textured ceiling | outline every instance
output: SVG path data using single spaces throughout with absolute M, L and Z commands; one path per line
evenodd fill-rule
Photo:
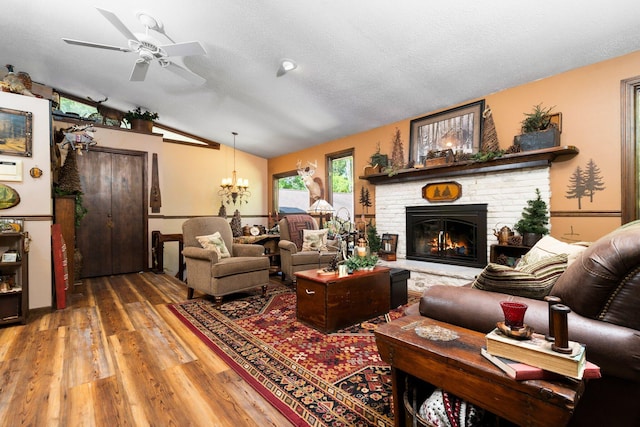
M 237 149 L 269 158 L 456 104 L 494 92 L 640 49 L 640 8 L 632 0 L 588 1 L 438 0 L 420 1 L 358 0 L 313 1 L 299 0 L 252 1 L 240 0 L 151 0 L 147 1 L 93 0 L 2 0 L 0 59 L 31 75 L 33 80 L 81 97 L 109 98 L 107 105 L 125 110 L 141 105 L 159 113 L 161 123 L 228 145 L 233 143 L 231 131 L 238 131 Z M 126 39 L 93 6 L 113 11 L 132 32 L 144 31 L 135 13 L 143 11 L 163 22 L 165 34 L 175 42 L 200 41 L 208 55 L 177 60 L 207 80 L 202 86 L 195 86 L 153 63 L 144 82 L 128 81 L 137 54 L 68 45 L 60 39 L 64 37 L 126 47 Z M 276 74 L 281 58 L 295 59 L 300 68 L 278 78 Z

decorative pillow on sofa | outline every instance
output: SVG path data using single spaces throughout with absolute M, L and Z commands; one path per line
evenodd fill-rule
M 545 258 L 561 254 L 567 254 L 567 265 L 571 264 L 590 244 L 586 242 L 572 243 L 573 244 L 566 243 L 547 235 L 538 241 L 521 259 L 519 265 L 526 265 L 535 263 Z
M 478 275 L 473 283 L 472 287 L 483 290 L 537 299 L 543 299 L 551 290 L 556 281 L 565 270 L 567 266 L 567 253 L 547 257 L 535 262 L 513 268 L 507 266 L 491 263 Z
M 231 256 L 219 232 L 215 232 L 215 233 L 211 235 L 201 236 L 196 236 L 196 238 L 203 248 L 209 250 L 213 250 L 217 252 L 219 258 L 227 258 Z
M 303 229 L 303 236 L 302 251 L 327 251 L 327 237 L 328 231 L 327 229 L 313 230 Z

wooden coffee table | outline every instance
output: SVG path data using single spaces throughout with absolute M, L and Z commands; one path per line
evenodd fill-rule
M 435 387 L 439 387 L 504 419 L 523 426 L 563 426 L 567 424 L 584 389 L 584 382 L 571 380 L 548 381 L 538 380 L 517 381 L 510 378 L 481 355 L 480 350 L 485 344 L 485 334 L 473 331 L 417 315 L 411 315 L 380 326 L 375 330 L 376 342 L 382 359 L 392 366 L 393 399 L 395 426 L 412 425 L 414 414 Z M 419 336 L 414 329 L 419 326 L 426 327 L 439 327 L 441 337 L 448 338 L 454 333 L 458 337 L 448 341 L 440 341 Z
M 390 302 L 390 269 L 385 267 L 376 267 L 371 271 L 358 271 L 344 277 L 338 277 L 338 273 L 330 274 L 319 274 L 317 270 L 308 270 L 295 273 L 297 284 L 297 320 L 307 324 L 325 333 L 329 333 L 389 312 Z

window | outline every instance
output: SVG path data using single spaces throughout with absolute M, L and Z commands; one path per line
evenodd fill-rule
M 349 218 L 353 221 L 355 212 L 354 207 L 354 178 L 353 167 L 354 163 L 353 154 L 353 149 L 327 155 L 328 189 L 327 201 L 333 206 L 336 215 L 343 219 Z
M 274 210 L 280 214 L 295 213 L 306 213 L 309 206 L 309 193 L 303 182 L 302 178 L 298 175 L 296 171 L 291 171 L 280 174 L 275 174 L 273 180 Z
M 69 113 L 74 114 L 81 118 L 92 120 L 97 117 L 98 113 L 96 107 L 92 106 L 87 103 L 61 95 L 60 98 L 60 104 L 59 109 L 65 113 Z
M 640 177 L 638 172 L 640 169 L 640 76 L 622 81 L 622 104 L 621 109 L 623 122 L 621 131 L 622 135 L 621 145 L 622 161 L 621 167 L 622 173 L 621 177 L 622 189 L 621 223 L 624 224 L 640 218 Z

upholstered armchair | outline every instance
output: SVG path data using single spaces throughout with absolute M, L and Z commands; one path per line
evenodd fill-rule
M 217 305 L 221 304 L 222 296 L 247 290 L 260 286 L 264 296 L 269 280 L 269 259 L 264 254 L 264 247 L 256 244 L 241 244 L 233 243 L 233 238 L 230 226 L 226 219 L 219 217 L 199 217 L 186 220 L 182 225 L 183 237 L 183 254 L 186 265 L 187 298 L 192 299 L 195 289 L 214 297 Z
M 322 235 L 314 218 L 309 215 L 290 215 L 286 216 L 279 221 L 280 238 L 279 243 L 279 250 L 280 254 L 282 281 L 289 282 L 295 281 L 295 272 L 326 267 L 336 256 L 338 251 L 335 240 L 326 240 L 326 234 Z M 310 242 L 310 237 L 315 233 L 309 233 L 309 230 L 317 230 L 320 234 L 322 241 L 317 244 Z M 308 237 L 305 243 L 305 233 Z

